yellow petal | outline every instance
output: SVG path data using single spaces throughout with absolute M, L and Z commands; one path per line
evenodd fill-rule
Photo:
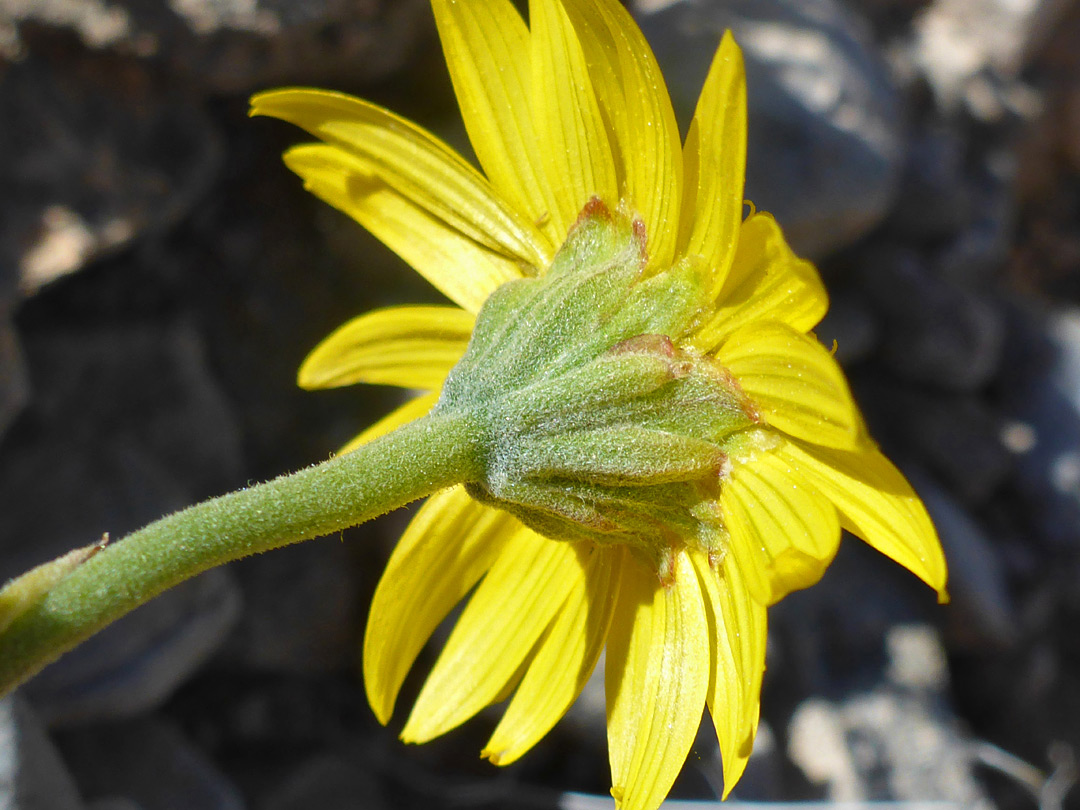
M 440 306 L 402 306 L 372 311 L 351 320 L 336 330 L 316 347 L 303 363 L 298 374 L 298 385 L 308 389 L 331 388 L 363 382 L 384 384 L 427 390 L 440 388 L 447 374 L 465 352 L 475 319 L 473 314 L 457 308 Z
M 439 221 L 493 251 L 538 268 L 546 266 L 551 251 L 532 223 L 504 203 L 481 175 L 440 139 L 409 121 L 367 101 L 331 91 L 292 88 L 264 92 L 252 97 L 251 115 L 269 115 L 296 124 L 322 140 L 354 156 L 388 186 Z
M 365 444 L 429 413 L 439 399 L 439 392 L 434 392 L 416 397 L 410 400 L 370 426 L 340 449 L 337 454 L 342 455 L 352 451 Z
M 613 781 L 612 794 L 622 810 L 655 810 L 665 798 L 682 767 L 699 728 L 710 677 L 710 640 L 701 587 L 686 551 L 678 551 L 673 560 L 673 582 L 665 586 L 658 581 L 654 570 L 631 557 L 627 561 L 607 647 L 606 674 L 609 755 Z
M 660 69 L 646 40 L 626 9 L 615 0 L 577 1 L 563 4 L 578 34 L 602 114 L 609 123 L 616 167 L 620 174 L 622 198 L 629 201 L 645 223 L 650 267 L 668 267 L 673 260 L 677 238 L 682 189 L 682 163 L 680 137 L 674 113 Z
M 824 445 L 848 449 L 856 447 L 860 439 L 861 421 L 841 369 L 829 352 L 814 339 L 775 321 L 747 326 L 732 334 L 716 351 L 716 357 L 735 377 L 745 392 L 757 406 L 767 423 L 800 439 Z
M 771 605 L 792 591 L 810 586 L 819 580 L 838 549 L 841 534 L 838 516 L 832 502 L 821 493 L 783 457 L 773 453 L 763 453 L 751 461 L 736 465 L 731 474 L 724 482 L 721 494 L 721 507 L 736 560 L 754 597 L 763 603 Z
M 583 564 L 583 574 L 572 590 L 557 619 L 541 644 L 512 700 L 484 750 L 484 755 L 497 765 L 506 765 L 516 760 L 540 740 L 566 712 L 583 688 L 595 666 L 606 639 L 618 592 L 622 551 L 617 548 L 603 548 L 584 544 L 579 547 L 579 555 L 589 557 Z
M 728 796 L 742 775 L 751 754 L 759 717 L 761 687 L 764 673 L 767 635 L 765 606 L 751 596 L 730 556 L 718 567 L 713 567 L 704 554 L 694 554 L 692 558 L 704 593 L 709 626 L 712 666 L 707 702 L 717 733 L 722 755 L 724 779 L 724 799 Z
M 829 498 L 833 501 L 840 513 L 843 527 L 860 537 L 884 554 L 910 570 L 938 592 L 940 601 L 946 601 L 946 563 L 936 532 L 922 503 L 902 474 L 875 447 L 867 445 L 859 451 L 849 452 L 788 442 L 779 450 Z
M 285 163 L 304 180 L 305 188 L 356 220 L 401 257 L 451 300 L 470 312 L 476 312 L 491 293 L 505 282 L 521 276 L 519 265 L 514 261 L 477 243 L 398 192 L 370 172 L 364 162 L 336 147 L 324 144 L 306 144 L 291 149 L 283 155 Z
M 425 742 L 461 724 L 500 695 L 528 657 L 563 605 L 574 586 L 581 578 L 581 565 L 572 543 L 549 540 L 523 527 L 500 541 L 500 554 L 467 604 L 423 688 L 400 736 L 407 742 Z
M 368 699 L 377 718 L 384 724 L 389 720 L 401 685 L 410 667 L 435 628 L 493 564 L 507 538 L 520 526 L 509 514 L 476 504 L 459 486 L 431 496 L 416 514 L 398 543 L 376 589 L 365 634 L 363 654 L 363 670 Z
M 557 234 L 550 213 L 554 204 L 537 148 L 531 106 L 529 48 L 529 31 L 510 0 L 486 0 L 482 3 L 433 0 L 432 4 L 442 45 L 466 128 L 479 161 L 491 183 L 510 204 L 536 224 L 543 235 L 543 245 L 550 255 L 553 247 L 562 244 L 565 233 Z
M 552 191 L 556 207 L 551 213 L 558 233 L 564 236 L 589 200 L 596 195 L 613 208 L 618 201 L 618 184 L 608 135 L 599 107 L 581 45 L 559 0 L 529 0 L 531 32 L 531 85 L 533 117 L 537 138 L 536 146 L 545 172 L 544 181 Z
M 684 146 L 684 189 L 679 244 L 679 254 L 702 256 L 714 271 L 714 288 L 720 290 L 734 256 L 742 218 L 747 126 L 745 73 L 741 51 L 728 31 L 723 38 L 708 73 Z
M 779 321 L 800 332 L 807 332 L 818 324 L 828 309 L 828 297 L 816 268 L 810 263 L 797 257 L 791 250 L 775 220 L 768 214 L 756 213 L 742 223 L 734 262 L 718 299 L 716 312 L 693 338 L 694 347 L 708 353 L 733 332 L 748 324 L 765 320 Z

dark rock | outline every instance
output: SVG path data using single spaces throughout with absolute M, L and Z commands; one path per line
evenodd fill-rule
M 339 755 L 329 754 L 313 758 L 305 762 L 287 776 L 268 799 L 259 806 L 259 810 L 308 810 L 313 807 L 322 810 L 352 810 L 361 806 L 365 810 L 377 810 L 388 805 L 382 796 L 378 778 L 365 766 L 365 758 L 358 755 Z
M 987 164 L 971 182 L 973 193 L 971 216 L 964 228 L 933 256 L 934 274 L 968 289 L 982 289 L 999 276 L 1007 261 L 1014 228 L 1015 212 L 1014 193 L 1015 161 L 1009 153 L 1001 151 L 986 156 Z
M 721 33 L 731 27 L 746 56 L 750 111 L 749 149 L 746 197 L 776 215 L 797 250 L 818 258 L 854 241 L 880 221 L 892 202 L 903 153 L 898 98 L 885 67 L 871 48 L 866 25 L 850 7 L 834 1 L 745 0 L 723 3 L 695 0 L 661 3 L 640 0 L 632 5 L 666 75 L 678 114 L 688 122 Z
M 82 810 L 85 806 L 80 798 L 76 785 L 38 717 L 20 696 L 16 695 L 0 699 L 0 806 L 6 810 Z
M 1038 347 L 1015 345 L 1011 362 L 1005 365 L 1009 372 L 1002 385 L 1003 408 L 1014 420 L 1017 486 L 1031 507 L 1031 518 L 1040 529 L 1039 536 L 1058 548 L 1076 549 L 1080 539 L 1080 382 L 1080 311 L 1065 309 L 1038 317 L 1037 323 L 1046 319 L 1041 335 L 1048 358 L 1040 356 Z
M 277 0 L 163 0 L 120 0 L 106 4 L 50 0 L 26 4 L 17 0 L 0 0 L 0 26 L 14 33 L 0 55 L 35 54 L 37 44 L 31 33 L 40 28 L 56 28 L 79 35 L 86 47 L 134 56 L 182 80 L 199 93 L 247 93 L 264 86 L 285 82 L 316 83 L 330 75 L 349 76 L 352 82 L 370 82 L 384 77 L 401 66 L 430 26 L 430 12 L 424 0 L 310 0 L 301 4 Z
M 67 730 L 58 735 L 58 743 L 83 794 L 90 800 L 127 800 L 143 810 L 243 810 L 244 803 L 238 789 L 196 748 L 169 722 L 147 716 L 137 720 Z
M 207 371 L 200 342 L 188 327 L 166 323 L 153 326 L 93 326 L 82 330 L 29 330 L 26 343 L 37 396 L 24 418 L 28 428 L 10 436 L 0 457 L 0 577 L 8 577 L 109 533 L 114 539 L 202 496 L 234 485 L 239 477 L 239 447 L 230 410 Z M 238 595 L 230 573 L 218 570 L 163 595 L 105 631 L 42 673 L 29 688 L 49 720 L 62 721 L 129 714 L 160 702 L 202 662 L 225 636 L 238 611 Z
M 959 132 L 940 121 L 931 121 L 916 127 L 909 137 L 895 207 L 888 220 L 889 229 L 905 240 L 916 239 L 922 240 L 939 239 L 949 236 L 965 226 L 972 216 L 973 193 L 965 177 L 966 142 Z
M 25 406 L 29 398 L 29 390 L 27 376 L 21 350 L 16 333 L 4 307 L 4 302 L 0 299 L 0 439 L 17 416 Z
M 0 200 L 0 262 L 18 268 L 19 286 L 28 295 L 54 279 L 77 270 L 96 257 L 120 247 L 142 233 L 163 231 L 185 216 L 208 191 L 223 161 L 219 135 L 202 107 L 191 95 L 168 91 L 145 67 L 133 61 L 85 54 L 60 42 L 50 42 L 31 56 L 5 67 L 0 76 L 0 120 L 20 122 L 20 126 L 0 128 L 0 173 L 6 192 Z
M 974 391 L 987 383 L 997 370 L 1004 337 L 1003 318 L 989 299 L 972 294 L 933 275 L 917 252 L 895 246 L 887 246 L 867 251 L 858 263 L 860 270 L 856 283 L 878 311 L 887 328 L 881 356 L 891 370 L 906 380 L 952 391 Z
M 843 366 L 854 365 L 871 355 L 880 342 L 881 334 L 880 324 L 863 296 L 848 290 L 842 290 L 830 295 L 829 309 L 824 319 L 815 329 L 816 335 L 823 344 L 829 347 L 835 346 L 834 355 Z
M 872 425 L 878 423 L 882 425 L 881 440 L 927 467 L 968 507 L 981 506 L 989 502 L 1002 488 L 1013 471 L 1013 456 L 1002 438 L 1006 427 L 1001 417 L 981 397 L 923 390 L 898 384 L 892 380 L 859 378 L 855 384 L 855 389 L 867 410 Z
M 207 572 L 168 591 L 109 626 L 39 673 L 25 688 L 50 723 L 57 726 L 131 716 L 161 704 L 207 660 L 227 636 L 240 611 L 240 597 L 230 572 L 219 569 Z
M 301 674 L 335 670 L 352 670 L 360 644 L 359 619 L 366 610 L 365 600 L 359 593 L 353 556 L 348 545 L 336 536 L 277 550 L 273 554 L 259 555 L 240 562 L 234 568 L 240 584 L 246 609 L 219 656 L 219 663 L 254 669 Z
M 938 532 L 948 562 L 950 603 L 945 615 L 950 646 L 968 649 L 1004 649 L 1013 645 L 1018 638 L 1019 626 L 1013 599 L 1006 578 L 1006 569 L 994 544 L 974 518 L 928 476 L 909 467 L 908 475 L 924 503 Z

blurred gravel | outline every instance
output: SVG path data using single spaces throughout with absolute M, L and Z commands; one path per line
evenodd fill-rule
M 732 26 L 747 53 L 751 114 L 748 197 L 775 213 L 795 244 L 819 262 L 834 305 L 818 334 L 846 367 L 874 434 L 921 490 L 948 550 L 953 604 L 941 608 L 911 576 L 849 538 L 819 587 L 791 596 L 772 611 L 762 737 L 735 797 L 756 801 L 935 801 L 1005 810 L 1080 808 L 1070 784 L 1080 743 L 1080 316 L 1080 2 L 1073 0 L 635 0 L 630 4 L 654 44 L 685 123 L 721 30 Z M 320 460 L 395 402 L 395 393 L 375 388 L 306 394 L 294 388 L 295 369 L 309 348 L 343 320 L 374 305 L 438 299 L 360 228 L 303 193 L 278 156 L 302 136 L 277 122 L 246 119 L 246 95 L 275 84 L 315 83 L 372 97 L 464 144 L 425 0 L 0 0 L 0 546 L 0 579 L 109 532 L 115 537 L 181 505 Z M 500 771 L 477 759 L 490 716 L 422 748 L 405 747 L 373 720 L 357 676 L 359 640 L 378 571 L 407 514 L 212 572 L 140 609 L 0 704 L 0 810 L 78 810 L 558 807 L 562 793 L 607 794 L 602 682 L 595 679 L 568 718 L 524 760 Z M 674 795 L 707 799 L 722 789 L 715 742 L 706 726 Z

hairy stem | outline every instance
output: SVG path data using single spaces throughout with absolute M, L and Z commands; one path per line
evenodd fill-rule
M 0 695 L 7 692 L 95 632 L 174 585 L 225 562 L 357 525 L 446 487 L 478 478 L 473 421 L 462 413 L 440 413 L 421 418 L 346 455 L 277 479 L 209 500 L 163 518 L 111 544 L 72 571 L 0 633 Z

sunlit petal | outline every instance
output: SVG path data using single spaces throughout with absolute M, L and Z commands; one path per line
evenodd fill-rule
M 907 568 L 937 591 L 941 600 L 946 601 L 946 564 L 938 537 L 922 503 L 902 474 L 875 447 L 869 446 L 851 453 L 789 441 L 780 451 L 835 504 L 840 513 L 843 526 L 895 561 Z
M 731 555 L 718 566 L 712 565 L 702 555 L 694 559 L 706 599 L 714 648 L 712 680 L 707 699 L 720 744 L 723 763 L 724 783 L 723 798 L 727 798 L 744 771 L 752 750 L 760 713 L 760 693 L 764 673 L 767 636 L 765 606 L 751 596 Z
M 473 314 L 454 307 L 424 306 L 406 306 L 376 310 L 357 317 L 337 329 L 306 358 L 298 374 L 298 384 L 307 389 L 329 388 L 363 382 L 395 385 L 408 388 L 432 390 L 440 387 L 447 374 L 465 352 L 475 319 Z
M 463 611 L 423 688 L 400 736 L 407 742 L 424 742 L 464 722 L 498 697 L 521 667 L 564 604 L 575 583 L 582 579 L 581 565 L 572 543 L 552 541 L 522 527 L 515 534 L 502 536 L 499 555 Z
M 390 718 L 401 685 L 410 667 L 435 628 L 492 565 L 504 546 L 504 538 L 515 531 L 517 522 L 506 513 L 484 507 L 471 500 L 461 488 L 452 488 L 430 497 L 415 516 L 394 550 L 375 593 L 365 634 L 363 656 L 365 685 L 369 701 L 379 721 L 385 724 Z
M 661 585 L 654 570 L 631 557 L 625 566 L 618 606 L 609 636 L 606 666 L 609 754 L 613 781 L 612 793 L 622 810 L 652 810 L 660 805 L 682 767 L 698 730 L 710 680 L 710 637 L 701 587 L 686 550 L 674 554 L 671 584 Z
M 754 597 L 765 604 L 773 604 L 791 591 L 807 587 L 819 580 L 838 549 L 841 532 L 835 507 L 783 456 L 772 453 L 763 453 L 750 462 L 736 465 L 729 477 L 724 481 L 721 497 L 722 510 L 736 560 Z
M 710 68 L 684 146 L 684 198 L 680 217 L 679 254 L 699 255 L 713 268 L 715 290 L 721 288 L 735 254 L 743 208 L 743 191 L 746 151 L 747 114 L 744 64 L 741 51 L 728 31 L 724 36 Z
M 537 138 L 536 145 L 556 207 L 551 213 L 558 233 L 566 234 L 588 201 L 596 195 L 612 208 L 618 201 L 617 176 L 607 129 L 601 114 L 581 44 L 559 0 L 530 0 L 532 109 Z
M 576 582 L 557 619 L 542 642 L 511 702 L 485 748 L 484 755 L 497 765 L 504 765 L 513 762 L 539 741 L 566 712 L 583 688 L 595 666 L 606 639 L 618 592 L 623 552 L 618 549 L 583 546 L 578 547 L 579 556 L 587 556 L 580 581 Z
M 693 344 L 701 351 L 711 351 L 734 331 L 749 324 L 762 321 L 776 321 L 784 323 L 799 332 L 807 332 L 819 323 L 828 308 L 828 297 L 819 275 L 812 264 L 795 256 L 774 219 L 768 214 L 756 213 L 742 223 L 734 262 L 719 296 L 717 310 L 692 338 Z
M 531 67 L 527 55 L 530 49 L 528 28 L 509 0 L 486 0 L 482 3 L 433 0 L 432 4 L 443 48 L 467 131 L 481 165 L 492 184 L 503 198 L 537 225 L 549 255 L 566 234 L 557 232 L 550 214 L 555 204 L 540 161 L 531 109 Z
M 621 183 L 621 196 L 629 202 L 645 222 L 650 266 L 660 267 L 669 266 L 675 253 L 682 191 L 682 163 L 680 137 L 674 113 L 660 69 L 645 38 L 624 7 L 614 0 L 576 1 L 564 5 L 578 33 L 602 113 L 611 130 L 611 143 Z
M 482 246 L 399 193 L 369 171 L 363 162 L 336 147 L 324 144 L 307 144 L 290 149 L 284 156 L 285 163 L 304 180 L 305 188 L 356 220 L 401 257 L 451 300 L 470 312 L 476 312 L 491 293 L 505 282 L 521 276 L 518 263 L 496 252 Z
M 258 94 L 252 100 L 251 114 L 272 116 L 296 124 L 327 143 L 339 147 L 363 164 L 367 172 L 376 176 L 403 197 L 449 227 L 493 251 L 538 268 L 544 266 L 551 249 L 532 223 L 505 203 L 484 178 L 447 145 L 422 128 L 374 104 L 344 94 L 312 89 L 281 89 Z
M 861 421 L 841 369 L 829 352 L 815 340 L 777 322 L 748 325 L 731 335 L 716 351 L 716 357 L 735 377 L 744 391 L 759 409 L 767 424 L 801 439 L 819 444 L 848 449 L 856 447 L 861 437 Z

